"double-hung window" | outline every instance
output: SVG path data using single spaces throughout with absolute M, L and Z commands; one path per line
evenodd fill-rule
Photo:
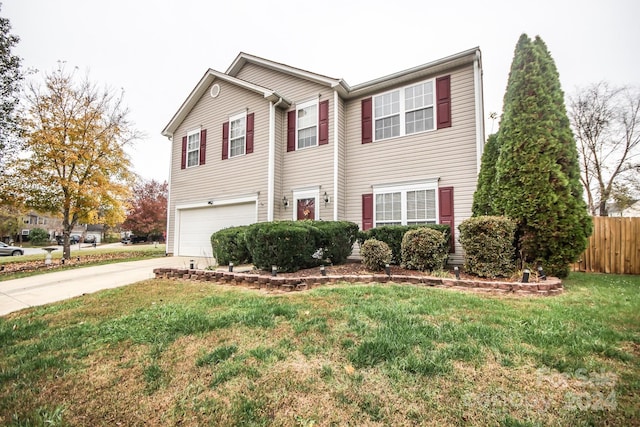
M 405 133 L 410 134 L 434 129 L 434 105 L 433 82 L 429 81 L 424 83 L 408 87 L 404 89 L 405 111 Z
M 246 114 L 242 114 L 231 117 L 229 121 L 230 128 L 229 137 L 229 157 L 241 156 L 245 154 L 246 140 Z
M 200 129 L 189 132 L 187 135 L 187 167 L 198 166 L 200 162 Z
M 415 184 L 386 186 L 379 186 L 374 188 L 374 192 L 375 226 L 394 225 L 404 225 L 435 224 L 437 220 L 437 202 L 436 197 L 437 183 L 428 181 Z
M 373 98 L 374 104 L 373 110 L 374 114 L 374 130 L 375 140 L 380 140 L 422 132 L 434 129 L 434 91 L 433 81 L 429 80 L 379 95 Z
M 297 149 L 301 149 L 318 145 L 318 103 L 316 99 L 299 105 L 296 110 L 297 126 Z

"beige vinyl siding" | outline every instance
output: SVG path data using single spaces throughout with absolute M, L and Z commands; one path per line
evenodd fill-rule
M 276 219 L 293 219 L 293 191 L 297 189 L 319 186 L 321 199 L 325 191 L 333 200 L 333 146 L 334 142 L 333 125 L 333 90 L 326 86 L 304 79 L 279 72 L 251 63 L 246 63 L 235 77 L 266 87 L 283 95 L 292 103 L 290 110 L 295 109 L 298 104 L 316 99 L 320 102 L 329 99 L 329 141 L 327 145 L 318 146 L 287 152 L 287 112 L 282 112 L 282 125 L 276 135 L 277 147 L 281 161 L 275 166 L 280 172 L 276 179 L 276 194 L 278 194 L 274 215 Z M 326 205 L 321 200 L 317 207 L 319 211 L 319 217 L 323 219 L 333 219 L 333 207 L 331 203 Z M 282 198 L 285 194 L 291 204 L 286 210 L 282 204 Z
M 167 251 L 171 252 L 174 246 L 175 216 L 176 206 L 188 204 L 206 204 L 208 200 L 260 193 L 258 201 L 258 221 L 265 221 L 267 213 L 267 178 L 268 158 L 269 102 L 259 95 L 223 81 L 215 80 L 214 84 L 220 84 L 220 95 L 216 98 L 211 98 L 208 89 L 173 135 L 171 165 L 171 186 L 169 206 L 169 220 L 167 238 Z M 254 153 L 222 160 L 222 125 L 232 115 L 243 112 L 254 113 Z M 182 137 L 194 129 L 207 129 L 206 164 L 181 170 Z
M 473 67 L 470 66 L 451 72 L 452 127 L 365 144 L 361 144 L 361 102 L 363 98 L 351 100 L 347 103 L 346 125 L 347 155 L 346 177 L 348 190 L 346 219 L 361 224 L 362 207 L 361 194 L 372 193 L 372 185 L 388 184 L 434 178 L 439 178 L 438 187 L 454 186 L 454 209 L 456 228 L 463 219 L 470 217 L 472 200 L 477 180 L 475 99 Z M 460 245 L 456 243 L 456 255 L 449 258 L 451 262 L 462 262 Z

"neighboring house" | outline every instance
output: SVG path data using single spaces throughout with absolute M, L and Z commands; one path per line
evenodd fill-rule
M 455 227 L 471 215 L 471 206 L 484 143 L 482 73 L 480 49 L 475 48 L 441 59 L 352 87 L 343 80 L 328 77 L 241 52 L 224 74 L 209 68 L 161 133 L 172 141 L 171 169 L 168 205 L 167 252 L 175 255 L 211 256 L 210 236 L 214 231 L 231 226 L 285 219 L 348 220 L 359 224 L 362 229 L 391 224 L 445 223 Z M 462 262 L 461 246 L 456 242 L 452 262 Z
M 630 205 L 625 208 L 621 209 L 615 204 L 611 204 L 608 209 L 608 215 L 611 217 L 640 217 L 640 201 L 635 201 Z
M 38 213 L 32 211 L 27 214 L 22 216 L 22 221 L 20 234 L 24 238 L 28 237 L 31 231 L 36 228 L 43 229 L 49 233 L 50 239 L 54 239 L 58 230 L 61 229 L 62 223 L 62 219 Z

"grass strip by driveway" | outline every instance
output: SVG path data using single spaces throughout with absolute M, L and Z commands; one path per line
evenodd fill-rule
M 514 426 L 559 425 L 637 425 L 640 415 L 640 296 L 640 277 L 574 274 L 565 283 L 565 294 L 556 297 L 534 298 L 477 295 L 409 285 L 345 284 L 291 294 L 273 294 L 200 282 L 152 280 L 51 305 L 26 310 L 0 318 L 0 425 L 175 425 L 491 425 Z
M 54 263 L 48 266 L 44 264 L 44 255 L 32 255 L 17 257 L 0 257 L 0 266 L 6 267 L 0 273 L 0 282 L 20 278 L 43 274 L 56 271 L 115 263 L 141 260 L 145 259 L 165 256 L 165 245 L 138 245 L 140 246 L 96 249 L 84 249 L 73 251 L 71 260 L 64 264 L 60 264 L 61 252 L 55 253 L 53 257 Z

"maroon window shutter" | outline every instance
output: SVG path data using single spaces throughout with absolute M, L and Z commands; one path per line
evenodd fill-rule
M 181 169 L 185 169 L 186 168 L 187 150 L 187 136 L 182 137 L 182 150 L 181 165 Z
M 199 163 L 200 165 L 204 165 L 205 164 L 206 156 L 206 129 L 202 129 L 200 135 L 200 159 Z
M 372 130 L 373 129 L 372 122 L 373 116 L 372 103 L 372 98 L 368 98 L 363 100 L 361 104 L 362 130 L 362 144 L 371 143 L 373 139 Z
M 319 103 L 319 145 L 323 145 L 328 144 L 329 136 L 329 129 L 328 131 L 329 123 L 329 102 L 330 101 L 326 100 Z
M 295 145 L 296 137 L 295 139 L 296 127 L 296 110 L 288 111 L 287 135 L 287 152 L 295 151 Z
M 365 231 L 373 227 L 373 194 L 362 194 L 362 230 Z
M 246 154 L 253 153 L 254 145 L 254 113 L 249 113 L 246 118 Z
M 439 190 L 439 214 L 440 224 L 450 225 L 450 253 L 455 253 L 455 239 L 454 206 L 453 187 L 441 187 Z
M 436 78 L 436 88 L 437 110 L 437 129 L 451 127 L 451 100 L 450 79 L 450 75 Z
M 229 122 L 225 122 L 224 124 L 223 122 L 222 133 L 223 133 L 222 138 L 222 160 L 228 159 L 229 143 Z

